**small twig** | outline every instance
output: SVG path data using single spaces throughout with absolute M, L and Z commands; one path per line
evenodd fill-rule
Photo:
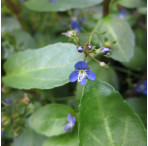
M 109 14 L 109 8 L 110 0 L 104 0 L 103 7 L 103 16 L 105 16 Z

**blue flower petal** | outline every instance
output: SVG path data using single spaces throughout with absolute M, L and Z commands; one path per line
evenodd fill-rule
M 143 94 L 147 95 L 147 88 L 143 90 Z
M 70 114 L 69 115 L 68 113 L 67 120 L 69 123 L 72 119 L 72 115 Z
M 88 64 L 84 61 L 80 61 L 75 64 L 75 69 L 82 70 L 84 70 L 88 68 Z
M 85 76 L 80 83 L 83 87 L 84 84 L 85 86 L 86 80 Z
M 72 117 L 72 124 L 74 125 L 76 121 L 76 118 L 74 117 Z
M 147 81 L 144 81 L 143 84 L 146 88 L 147 86 Z
M 91 80 L 95 80 L 96 79 L 96 75 L 90 70 L 87 70 L 86 72 L 86 76 Z
M 69 129 L 73 130 L 70 128 L 72 128 L 70 124 L 69 123 L 65 125 L 64 130 L 65 131 L 67 131 Z
M 56 2 L 56 0 L 53 0 L 53 4 L 57 3 Z
M 7 133 L 5 131 L 1 131 L 1 138 Z
M 78 78 L 79 71 L 78 73 L 78 71 L 74 71 L 70 74 L 69 78 L 70 82 L 75 82 Z

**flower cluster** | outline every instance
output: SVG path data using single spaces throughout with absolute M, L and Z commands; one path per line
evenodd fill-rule
M 68 124 L 66 124 L 65 128 L 64 126 L 64 131 L 68 131 L 70 128 L 72 133 L 72 130 L 75 124 L 76 120 L 76 119 L 73 115 L 73 118 L 71 114 L 68 114 L 67 118 Z
M 78 44 L 77 49 L 78 52 L 80 53 L 84 53 L 84 61 L 79 61 L 75 64 L 75 68 L 76 70 L 72 72 L 69 76 L 69 81 L 72 82 L 79 81 L 82 86 L 85 85 L 86 81 L 87 78 L 91 80 L 95 80 L 96 79 L 96 75 L 91 70 L 87 69 L 88 67 L 88 63 L 87 65 L 86 60 L 89 54 L 98 64 L 103 67 L 107 67 L 107 65 L 103 62 L 101 62 L 92 56 L 95 56 L 99 54 L 107 55 L 110 54 L 110 48 L 106 47 L 102 47 L 98 49 L 96 49 L 96 47 L 86 42 L 84 45 L 81 45 L 78 37 L 79 34 L 77 33 L 78 31 L 71 30 L 65 33 L 61 33 L 64 35 L 68 37 Z M 72 22 L 72 28 L 75 28 L 76 25 L 79 30 L 80 30 L 81 27 L 79 25 L 76 18 L 75 19 L 73 18 L 71 22 Z M 90 54 L 93 53 L 92 55 Z
M 138 93 L 142 93 L 146 95 L 147 95 L 147 81 L 142 82 L 144 83 L 138 83 L 137 85 L 136 92 Z

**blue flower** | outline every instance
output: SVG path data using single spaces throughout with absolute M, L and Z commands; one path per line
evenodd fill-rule
M 11 98 L 7 98 L 5 103 L 8 105 L 13 103 L 12 99 Z
M 147 95 L 147 81 L 142 82 L 144 83 L 138 83 L 137 85 L 136 92 L 138 93 L 142 93 L 146 95 Z
M 24 3 L 26 1 L 24 0 L 20 0 L 21 3 Z
M 81 28 L 80 22 L 81 21 L 77 20 L 78 19 L 74 17 L 72 18 L 71 19 L 71 29 L 77 31 L 75 32 L 80 32 Z
M 52 0 L 52 1 L 55 5 L 56 1 L 56 0 Z
M 73 115 L 73 118 L 71 114 L 68 114 L 67 116 L 67 120 L 69 123 L 65 125 L 64 130 L 64 131 L 68 131 L 66 130 L 71 129 L 71 133 L 72 131 L 72 130 L 75 124 L 76 120 L 76 119 Z
M 5 131 L 1 131 L 1 138 L 7 133 Z
M 96 75 L 90 70 L 85 70 L 88 68 L 88 64 L 84 61 L 80 61 L 75 64 L 75 69 L 78 69 L 74 71 L 70 74 L 69 78 L 70 82 L 76 82 L 74 81 L 78 80 L 82 86 L 85 85 L 86 81 L 86 76 L 88 79 L 95 80 L 96 79 Z
M 108 48 L 102 48 L 101 51 L 102 52 L 106 55 L 106 54 L 110 52 L 110 49 Z
M 126 15 L 126 10 L 122 9 L 124 10 L 120 10 L 122 11 L 118 14 L 119 18 L 124 18 Z
M 53 4 L 57 3 L 56 2 L 56 0 L 52 0 Z M 47 0 L 50 2 L 51 2 L 51 0 Z
M 83 50 L 84 50 L 82 46 L 80 46 L 77 48 L 78 52 L 83 52 Z

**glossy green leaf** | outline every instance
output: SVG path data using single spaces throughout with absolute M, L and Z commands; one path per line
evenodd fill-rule
M 143 122 L 146 127 L 147 123 L 147 98 L 145 97 L 133 97 L 129 98 L 126 100 L 134 111 L 139 115 Z
M 54 11 L 64 11 L 69 10 L 74 8 L 78 8 L 78 9 L 90 7 L 94 6 L 102 2 L 102 0 L 56 0 L 58 1 L 54 4 L 53 5 L 52 0 L 51 1 L 50 3 L 48 0 L 42 0 L 40 1 L 36 0 L 32 0 L 27 2 L 26 1 L 25 6 L 29 9 L 35 11 L 43 12 Z
M 30 127 L 34 129 L 37 133 L 42 134 L 48 136 L 54 136 L 59 135 L 65 133 L 64 128 L 67 123 L 67 116 L 70 112 L 73 116 L 74 112 L 73 109 L 70 107 L 66 105 L 58 104 L 49 104 L 43 107 L 38 110 L 30 117 L 29 122 Z
M 119 2 L 118 3 L 123 6 L 127 8 L 136 8 L 140 7 L 144 5 L 144 0 L 119 0 Z
M 43 144 L 42 146 L 79 146 L 79 143 L 78 134 L 76 130 L 71 133 L 70 132 L 64 135 L 53 137 L 47 138 Z
M 80 146 L 121 146 L 119 145 L 126 146 L 146 146 L 146 131 L 142 122 L 131 109 L 128 105 L 122 98 L 120 94 L 112 88 L 109 84 L 97 80 L 95 81 L 90 81 L 89 79 L 84 88 L 83 93 L 80 104 L 79 111 L 79 132 Z
M 45 137 L 36 133 L 32 130 L 30 129 L 25 129 L 19 137 L 14 140 L 13 146 L 41 146 L 43 143 L 45 139 Z
M 122 63 L 123 65 L 131 69 L 139 71 L 141 70 L 145 70 L 146 68 L 147 61 L 147 57 L 142 48 L 136 46 L 135 49 L 134 55 L 131 60 L 127 63 L 126 61 L 126 63 Z
M 115 16 L 108 16 L 98 21 L 98 23 L 94 29 L 93 31 L 94 33 L 96 32 L 100 33 L 107 32 L 103 35 L 101 35 L 101 37 L 108 38 L 109 41 L 116 41 L 116 42 L 112 47 L 111 58 L 112 58 L 118 61 L 123 62 L 128 62 L 132 57 L 134 52 L 135 38 L 135 37 L 132 30 L 129 25 L 126 21 Z
M 4 66 L 6 72 L 6 76 L 4 77 L 3 78 L 4 83 L 8 86 L 21 89 L 28 89 L 33 88 L 48 89 L 63 85 L 69 82 L 69 77 L 70 73 L 74 70 L 74 64 L 78 61 L 82 60 L 83 58 L 83 54 L 78 53 L 76 48 L 73 44 L 67 43 L 58 43 L 56 44 L 50 45 L 43 48 L 38 49 L 34 50 L 29 50 L 17 53 L 8 59 Z

